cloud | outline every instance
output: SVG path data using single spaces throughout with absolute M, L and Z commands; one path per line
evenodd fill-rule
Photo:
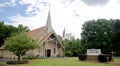
M 105 5 L 110 1 L 108 0 L 80 0 L 82 1 L 87 5 L 93 6 L 97 6 L 100 5 L 98 6 Z
M 46 21 L 48 13 L 49 8 L 48 3 L 50 1 L 37 0 L 20 0 L 19 3 L 21 5 L 27 5 L 27 8 L 25 12 L 27 16 L 23 16 L 19 14 L 15 16 L 12 16 L 8 18 L 11 21 L 13 22 L 9 24 L 11 24 L 17 26 L 18 24 L 22 24 L 29 27 L 32 30 L 39 27 L 44 26 L 46 23 Z M 70 27 L 69 29 L 69 26 L 72 26 L 77 24 L 77 26 L 79 26 L 79 22 L 78 24 L 76 20 L 73 19 L 75 19 L 76 16 L 75 16 L 73 11 L 75 10 L 70 9 L 70 7 L 65 8 L 63 2 L 62 4 L 60 0 L 51 0 L 50 2 L 51 6 L 50 9 L 51 7 L 50 11 L 51 9 L 51 17 L 53 28 L 57 33 L 58 35 L 62 35 L 62 32 L 64 28 L 64 26 L 67 30 L 66 32 L 70 33 L 75 32 L 76 32 L 76 30 L 73 29 L 75 28 Z M 77 31 L 77 33 L 78 36 L 80 36 L 79 33 L 81 33 Z M 77 23 L 75 23 L 73 25 L 74 20 Z M 78 14 L 76 14 L 77 15 L 78 17 Z M 74 33 L 74 34 L 75 35 L 76 33 Z M 71 1 L 72 3 L 72 0 Z M 63 26 L 60 26 L 61 25 Z
M 40 11 L 45 9 L 48 5 L 47 1 L 39 0 L 20 0 L 19 3 L 19 4 L 24 5 L 28 5 L 28 8 L 26 10 L 26 14 L 31 16 L 32 15 L 37 15 Z
M 53 29 L 55 30 L 58 35 L 62 35 L 62 30 L 63 32 L 65 26 L 66 32 L 67 33 L 71 33 L 76 36 L 74 37 L 80 38 L 81 27 L 84 22 L 89 20 L 103 18 L 107 19 L 112 18 L 119 18 L 120 16 L 119 11 L 120 13 L 120 4 L 116 4 L 116 1 L 118 0 L 114 1 L 116 0 L 109 0 L 111 1 L 107 0 L 106 1 L 104 0 L 84 0 L 84 3 L 83 0 L 19 0 L 18 4 L 25 6 L 23 5 L 27 6 L 27 7 L 24 13 L 28 16 L 23 16 L 20 14 L 18 14 L 14 16 L 9 16 L 11 17 L 7 18 L 13 22 L 9 24 L 15 25 L 17 26 L 18 24 L 22 24 L 29 27 L 31 29 L 39 28 L 40 27 L 45 25 L 46 23 L 46 21 L 48 13 L 49 8 L 48 1 L 51 5 L 50 9 L 51 11 L 51 17 Z M 97 5 L 106 5 L 102 7 L 90 7 L 92 6 L 96 6 Z M 91 1 L 94 3 L 88 4 L 86 6 L 85 1 L 91 2 Z M 90 6 L 88 5 L 92 5 Z M 65 7 L 66 6 L 68 7 Z
M 116 2 L 120 4 L 120 0 L 116 0 L 118 1 Z
M 65 4 L 69 4 L 75 1 L 76 0 L 60 0 L 61 2 Z
M 27 6 L 27 7 L 24 13 L 26 14 L 26 16 L 20 15 L 22 14 L 17 14 L 13 16 L 8 17 L 8 18 L 10 21 L 11 22 L 6 24 L 11 24 L 15 26 L 19 25 L 17 24 L 22 24 L 26 26 L 28 26 L 32 31 L 34 29 L 45 25 L 48 12 L 49 7 L 48 6 L 48 1 L 44 0 L 19 0 L 17 6 L 18 4 L 23 6 Z
M 8 6 L 15 6 L 16 5 L 16 1 L 18 0 L 8 0 L 10 1 L 2 2 L 4 3 L 0 2 L 0 8 Z
M 46 21 L 44 20 L 46 20 L 46 16 L 42 16 L 42 15 L 46 14 L 42 12 L 43 13 L 38 14 L 34 16 L 26 16 L 28 17 L 24 16 L 18 15 L 10 17 L 7 18 L 11 21 L 13 21 L 9 23 L 9 22 L 6 24 L 11 24 L 15 26 L 19 26 L 17 25 L 21 24 L 25 26 L 27 26 L 32 30 L 39 27 L 44 26 Z M 41 15 L 41 16 L 40 17 L 40 15 Z

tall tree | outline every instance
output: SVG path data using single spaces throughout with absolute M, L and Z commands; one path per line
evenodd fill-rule
M 4 42 L 4 38 L 6 38 L 4 32 L 5 34 L 4 30 L 4 26 L 5 28 L 4 23 L 5 22 L 0 22 L 0 47 Z
M 89 47 L 89 49 L 94 48 L 101 49 L 103 53 L 106 53 L 111 51 L 109 45 L 110 47 L 111 39 L 112 31 L 111 22 L 108 21 L 110 20 L 102 19 L 97 19 L 99 20 L 94 20 L 88 21 L 84 23 L 82 29 L 81 38 L 83 46 L 84 47 L 86 48 L 84 50 L 88 49 Z
M 6 38 L 11 36 L 13 34 L 17 34 L 21 32 L 28 32 L 29 30 L 30 29 L 26 26 L 20 25 L 17 26 L 19 27 L 15 27 L 12 25 L 5 25 L 3 21 L 0 21 L 0 47 L 3 45 Z
M 22 56 L 24 56 L 28 50 L 37 48 L 38 46 L 38 42 L 36 40 L 32 40 L 32 38 L 25 33 L 18 33 L 20 34 L 13 35 L 8 38 L 7 38 L 5 46 L 5 50 L 6 49 L 12 52 L 17 56 L 18 56 L 18 61 L 20 62 L 21 55 Z
M 65 39 L 63 42 L 65 49 L 65 55 L 68 56 L 78 56 L 78 55 L 81 51 L 81 43 L 80 39 L 73 39 L 71 40 Z
M 26 26 L 21 25 L 23 24 L 19 24 L 17 28 L 19 30 L 16 32 L 20 33 L 18 32 L 28 32 L 30 29 Z
M 111 46 L 112 50 L 116 52 L 118 56 L 119 54 L 120 56 L 120 20 L 118 19 L 114 20 L 110 20 L 114 22 L 113 27 L 113 34 L 112 45 Z
M 11 25 L 5 25 L 4 22 L 0 22 L 0 47 L 3 45 L 6 38 L 12 35 L 12 33 L 16 32 L 17 30 L 17 28 Z

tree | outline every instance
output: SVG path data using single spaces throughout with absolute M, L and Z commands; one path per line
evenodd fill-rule
M 82 45 L 85 49 L 84 50 L 93 48 L 97 49 L 101 49 L 103 53 L 107 53 L 111 51 L 110 48 L 111 41 L 112 37 L 111 38 L 112 32 L 112 27 L 111 24 L 113 23 L 108 20 L 104 19 L 97 19 L 99 20 L 94 20 L 88 21 L 83 24 L 81 36 L 81 41 Z
M 75 56 L 73 57 L 78 56 L 79 53 L 80 55 L 81 49 L 81 43 L 80 39 L 74 39 L 70 40 L 66 39 L 62 41 L 64 42 L 63 43 L 65 48 L 65 55 L 68 56 Z
M 9 37 L 14 34 L 17 34 L 21 32 L 28 32 L 29 30 L 30 29 L 26 26 L 20 25 L 17 26 L 19 27 L 15 27 L 12 25 L 6 25 L 5 26 L 4 21 L 0 21 L 0 48 L 4 43 L 6 38 Z
M 18 56 L 18 60 L 20 63 L 20 58 L 25 55 L 28 50 L 37 48 L 38 46 L 38 42 L 36 40 L 32 40 L 32 38 L 31 37 L 27 35 L 28 34 L 23 32 L 15 35 L 12 35 L 12 36 L 6 39 L 5 49 L 6 49 L 12 52 L 17 56 Z
M 6 32 L 3 31 L 5 26 L 4 27 L 4 22 L 0 22 L 0 48 L 2 44 L 3 46 L 4 40 L 4 38 L 6 38 L 4 33 Z
M 30 29 L 26 26 L 21 25 L 23 24 L 19 24 L 17 28 L 17 31 L 18 33 L 22 31 L 24 32 L 28 32 Z
M 113 37 L 112 41 L 112 45 L 111 46 L 112 50 L 116 52 L 118 56 L 119 54 L 120 56 L 120 20 L 118 19 L 114 20 L 111 20 L 113 23 L 114 21 L 113 26 L 113 35 L 112 39 Z
M 12 33 L 16 32 L 17 30 L 17 28 L 11 25 L 5 25 L 4 22 L 0 22 L 0 47 L 3 45 L 6 38 L 12 35 Z

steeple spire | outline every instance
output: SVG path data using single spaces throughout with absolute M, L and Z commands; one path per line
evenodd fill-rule
M 47 20 L 46 27 L 47 27 L 47 31 L 48 33 L 52 31 L 51 19 L 50 8 L 49 9 Z
M 50 11 L 49 9 L 47 20 L 46 26 L 51 26 L 51 16 Z

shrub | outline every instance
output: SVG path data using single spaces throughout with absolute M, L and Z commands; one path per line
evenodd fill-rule
M 35 56 L 25 56 L 27 57 L 23 57 L 23 59 L 36 59 L 40 57 Z
M 86 54 L 80 54 L 79 56 L 79 60 L 84 61 L 86 60 L 87 56 Z
M 29 62 L 27 61 L 19 61 L 21 62 L 17 61 L 7 61 L 6 64 L 25 64 Z
M 73 53 L 71 51 L 67 51 L 65 54 L 66 56 L 71 57 L 72 57 Z
M 108 54 L 102 54 L 98 56 L 98 60 L 101 62 L 110 62 L 112 59 L 112 55 Z

